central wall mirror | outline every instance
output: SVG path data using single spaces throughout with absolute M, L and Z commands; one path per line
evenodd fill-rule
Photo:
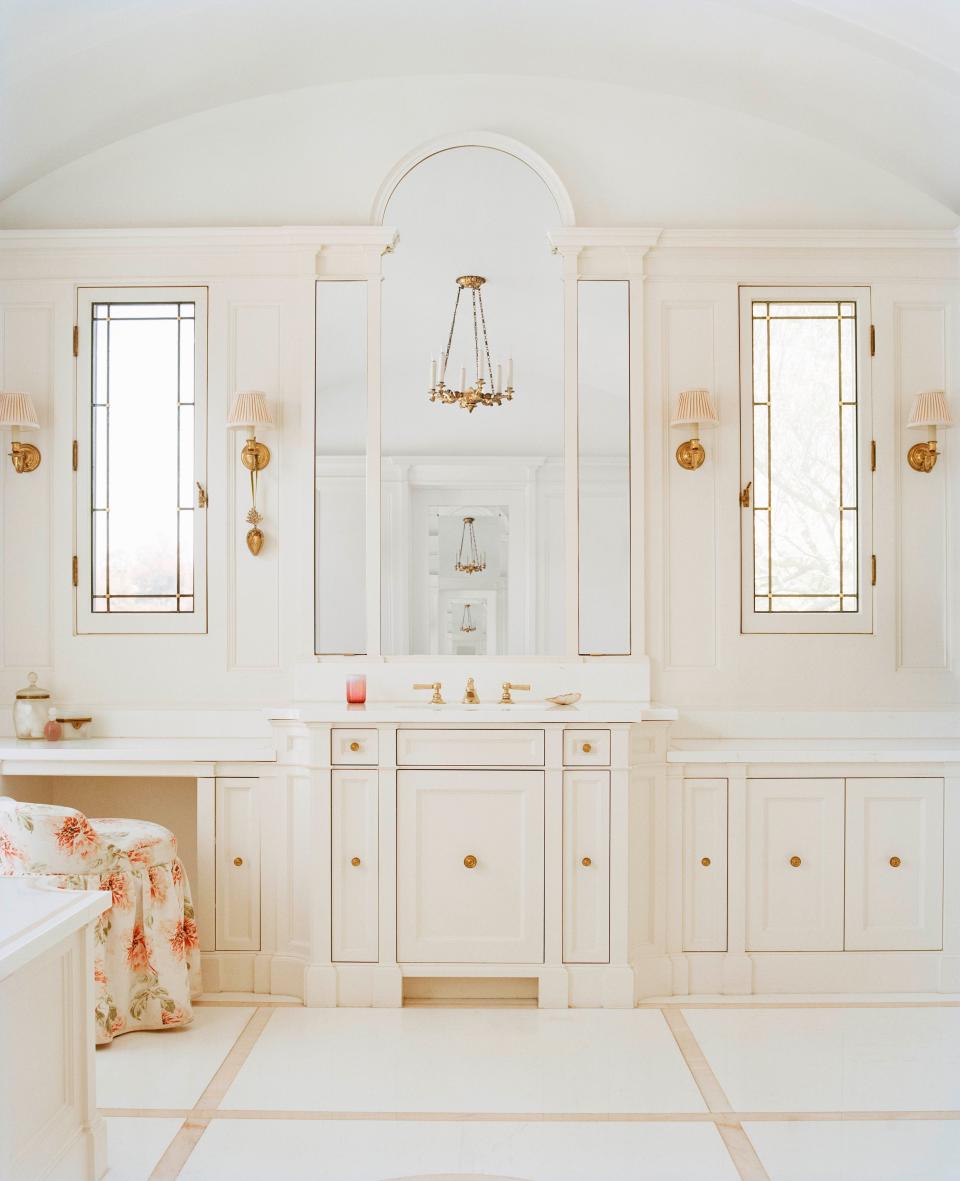
M 558 208 L 544 182 L 528 165 L 503 151 L 466 146 L 431 155 L 403 177 L 387 204 L 384 221 L 398 230 L 400 244 L 383 262 L 381 413 L 382 517 L 381 594 L 384 655 L 469 653 L 558 655 L 563 649 L 564 526 L 563 511 L 563 316 L 560 260 L 551 253 L 548 232 L 559 220 Z M 442 377 L 450 396 L 474 389 L 507 391 L 499 403 L 467 405 L 427 395 Z M 481 636 L 458 631 L 457 609 L 468 601 Z
M 455 146 L 427 153 L 398 177 L 382 204 L 382 222 L 398 233 L 396 248 L 382 259 L 382 277 L 322 279 L 317 285 L 316 457 L 316 653 L 511 657 L 630 653 L 629 530 L 629 281 L 565 281 L 563 258 L 552 250 L 551 234 L 569 215 L 543 175 L 517 154 L 491 146 Z

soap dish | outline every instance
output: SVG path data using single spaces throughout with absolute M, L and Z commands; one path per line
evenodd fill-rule
M 546 698 L 546 700 L 559 706 L 570 706 L 576 704 L 581 698 L 582 694 L 578 692 L 569 692 Z

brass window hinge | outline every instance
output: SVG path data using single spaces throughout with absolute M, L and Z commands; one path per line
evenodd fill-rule
M 78 441 L 73 439 L 72 446 L 72 469 L 75 473 L 78 469 Z
M 875 440 L 872 440 L 870 447 L 871 467 L 871 471 L 876 471 L 876 457 L 877 453 Z
M 72 339 L 73 356 L 78 358 L 79 352 L 79 326 L 74 324 Z
M 75 554 L 72 559 L 72 585 L 77 588 L 79 579 L 78 568 L 78 558 Z
M 203 485 L 198 480 L 196 483 L 198 498 L 198 508 L 206 508 L 208 505 L 208 495 Z
M 874 553 L 871 557 L 871 585 L 874 586 L 877 584 L 877 559 Z
M 750 505 L 750 492 L 752 484 L 752 480 L 748 482 L 741 491 L 739 495 L 739 503 L 742 508 L 748 508 Z
M 876 334 L 875 327 L 872 323 L 870 326 L 870 357 L 875 356 L 876 348 Z

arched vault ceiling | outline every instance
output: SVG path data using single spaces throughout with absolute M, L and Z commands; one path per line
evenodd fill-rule
M 149 0 L 0 0 L 0 199 L 69 162 L 148 128 L 233 102 L 310 86 L 376 78 L 433 76 L 456 88 L 460 74 L 548 76 L 617 83 L 745 112 L 829 143 L 882 168 L 955 211 L 960 209 L 960 9 L 958 0 L 586 0 L 485 0 L 468 6 L 439 0 Z

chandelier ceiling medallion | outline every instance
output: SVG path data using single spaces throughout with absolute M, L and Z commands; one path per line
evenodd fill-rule
M 457 404 L 472 413 L 478 405 L 494 406 L 513 399 L 513 360 L 508 358 L 506 370 L 506 387 L 502 381 L 502 365 L 496 365 L 496 382 L 490 356 L 481 289 L 487 279 L 478 275 L 463 275 L 457 278 L 457 293 L 446 348 L 442 351 L 439 366 L 439 381 L 437 360 L 431 360 L 429 401 L 448 405 Z M 466 367 L 460 368 L 459 389 L 449 389 L 445 383 L 446 374 L 461 295 L 465 289 L 470 289 L 472 302 L 475 382 L 468 388 Z
M 454 567 L 457 572 L 470 575 L 486 570 L 485 554 L 480 553 L 478 546 L 474 525 L 475 518 L 468 516 L 463 518 L 463 525 L 460 545 L 456 562 Z
M 464 607 L 460 628 L 461 632 L 469 634 L 477 630 L 472 618 L 471 607 L 471 603 L 466 603 Z

